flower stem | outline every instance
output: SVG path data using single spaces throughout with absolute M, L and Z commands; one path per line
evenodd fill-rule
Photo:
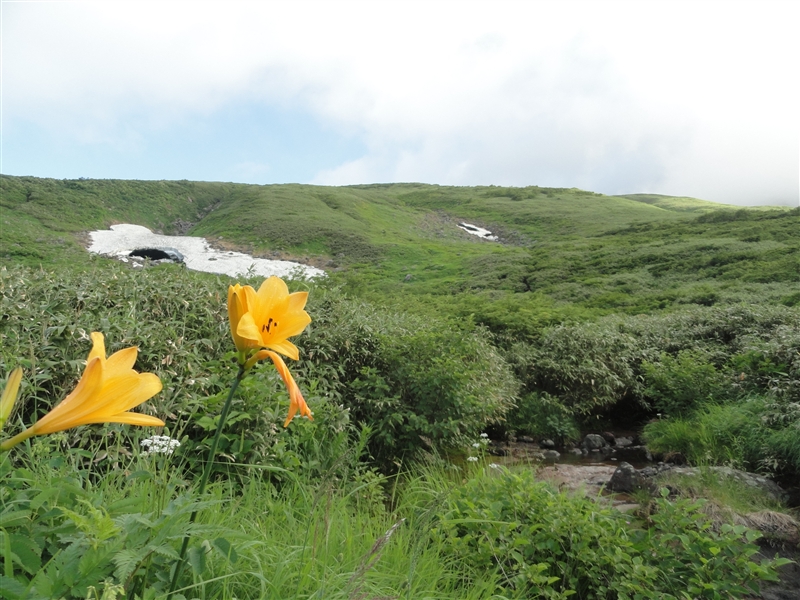
M 212 468 L 218 444 L 231 404 L 234 394 L 246 372 L 244 366 L 240 365 L 238 372 L 229 392 L 228 396 L 221 412 L 215 435 L 212 442 L 198 491 L 198 496 L 202 497 L 204 493 Z M 167 597 L 168 600 L 175 590 L 176 585 L 181 573 L 190 537 L 188 532 L 183 539 L 178 562 L 177 562 Z M 194 523 L 198 514 L 198 510 L 194 510 L 190 516 L 189 525 Z
M 6 440 L 0 443 L 0 451 L 4 452 L 9 450 L 21 442 L 35 435 L 35 431 L 34 427 L 31 427 L 13 437 Z

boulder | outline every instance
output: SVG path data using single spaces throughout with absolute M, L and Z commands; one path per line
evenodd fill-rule
M 618 492 L 632 492 L 642 487 L 643 483 L 643 479 L 632 465 L 626 462 L 622 462 L 615 470 L 610 480 L 606 485 L 607 490 Z
M 581 448 L 587 451 L 597 450 L 608 447 L 608 445 L 605 439 L 601 435 L 595 434 L 588 434 L 584 439 L 581 444 Z

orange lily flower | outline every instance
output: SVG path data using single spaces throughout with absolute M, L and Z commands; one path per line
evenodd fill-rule
M 228 296 L 229 323 L 233 340 L 239 354 L 239 361 L 245 372 L 259 361 L 270 357 L 289 391 L 290 399 L 289 414 L 284 424 L 286 428 L 297 413 L 312 419 L 312 414 L 289 370 L 279 353 L 296 360 L 300 357 L 297 347 L 286 338 L 300 334 L 312 320 L 304 309 L 308 296 L 308 292 L 297 292 L 290 294 L 286 285 L 280 278 L 272 276 L 264 281 L 257 292 L 250 286 L 233 285 L 229 287 Z
M 156 375 L 148 373 L 138 373 L 132 369 L 138 353 L 137 347 L 123 349 L 106 358 L 103 333 L 92 332 L 93 347 L 88 356 L 86 367 L 75 389 L 61 402 L 32 426 L 14 437 L 0 444 L 0 450 L 7 450 L 29 437 L 57 432 L 81 425 L 112 422 L 146 426 L 164 426 L 163 420 L 144 414 L 129 411 L 162 390 L 162 383 Z
M 296 360 L 299 358 L 298 348 L 287 339 L 301 333 L 312 320 L 304 309 L 307 301 L 308 292 L 297 292 L 290 294 L 284 281 L 274 275 L 264 281 L 257 292 L 250 286 L 241 286 L 237 284 L 228 288 L 228 305 L 230 328 L 235 345 L 241 356 L 245 357 L 252 350 L 267 348 Z M 239 362 L 244 364 L 245 358 Z

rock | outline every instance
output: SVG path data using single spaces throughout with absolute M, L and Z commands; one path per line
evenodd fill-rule
M 560 457 L 560 453 L 554 450 L 548 449 L 550 450 L 546 450 L 542 451 L 542 454 L 546 460 L 556 460 Z
M 777 501 L 785 502 L 789 495 L 775 482 L 763 476 L 734 469 L 730 467 L 708 467 L 704 469 L 693 467 L 676 466 L 668 463 L 660 463 L 656 466 L 646 468 L 639 471 L 639 476 L 646 479 L 655 478 L 667 472 L 695 477 L 700 475 L 703 471 L 714 473 L 721 477 L 732 478 L 751 487 L 758 489 Z
M 626 462 L 621 462 L 606 485 L 607 490 L 618 492 L 631 492 L 642 487 L 643 483 L 643 479 L 632 465 Z
M 551 449 L 555 448 L 555 444 L 553 440 L 549 439 L 544 439 L 539 442 L 539 445 L 543 448 Z
M 581 444 L 582 449 L 589 451 L 592 450 L 598 450 L 607 447 L 608 445 L 605 439 L 601 436 L 597 434 L 588 434 L 584 439 Z
M 524 435 L 520 436 L 518 436 L 517 441 L 525 443 L 535 443 L 535 441 L 532 437 Z
M 623 447 L 628 447 L 633 445 L 633 441 L 631 438 L 625 437 L 619 437 L 615 439 L 615 444 L 618 448 Z
M 583 451 L 581 449 L 577 448 L 573 448 L 569 450 L 570 454 L 577 455 L 582 455 L 583 453 Z
M 776 500 L 783 502 L 789 497 L 785 491 L 777 484 L 773 481 L 761 475 L 750 473 L 727 467 L 709 467 L 709 470 L 725 477 L 729 477 L 737 480 L 751 487 L 756 488 L 767 494 Z
M 616 439 L 615 434 L 607 431 L 600 434 L 603 439 L 611 446 L 615 445 Z

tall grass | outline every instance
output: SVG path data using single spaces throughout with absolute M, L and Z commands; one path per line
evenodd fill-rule
M 746 470 L 777 474 L 800 472 L 800 408 L 794 403 L 779 403 L 764 397 L 753 397 L 744 401 L 727 405 L 708 404 L 687 417 L 658 421 L 645 426 L 644 436 L 649 448 L 653 451 L 668 456 L 678 454 L 694 465 L 727 465 Z
M 201 504 L 181 476 L 181 457 L 145 457 L 132 447 L 130 459 L 117 470 L 95 472 L 92 461 L 84 465 L 81 454 L 98 455 L 100 448 L 64 451 L 61 438 L 36 439 L 14 469 L 5 455 L 0 470 L 4 491 L 0 496 L 0 517 L 15 546 L 12 555 L 5 554 L 4 598 L 29 598 L 30 592 L 82 599 L 92 585 L 100 592 L 121 585 L 130 598 L 164 598 L 171 560 L 187 526 L 189 509 L 200 507 L 199 519 L 191 529 L 194 539 L 189 555 L 192 568 L 185 571 L 178 592 L 187 598 L 254 599 L 317 598 L 489 598 L 496 586 L 493 573 L 478 574 L 473 590 L 456 590 L 462 574 L 458 563 L 447 557 L 429 536 L 434 513 L 453 478 L 441 470 L 428 468 L 397 483 L 378 478 L 341 480 L 336 474 L 313 480 L 300 471 L 289 472 L 279 487 L 258 475 L 256 466 L 252 478 L 246 481 L 222 480 L 211 486 Z M 22 539 L 30 539 L 42 558 L 36 570 L 19 548 Z M 93 563 L 69 558 L 78 550 L 94 555 Z M 26 521 L 19 521 L 19 510 L 25 510 Z

